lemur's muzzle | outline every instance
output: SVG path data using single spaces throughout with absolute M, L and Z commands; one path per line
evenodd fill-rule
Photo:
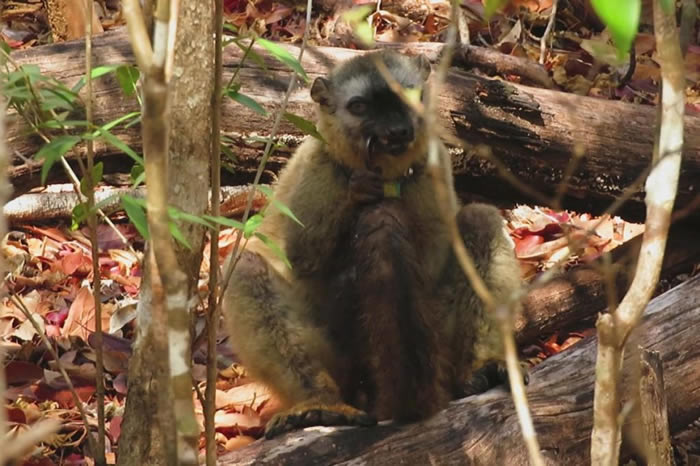
M 414 138 L 414 134 L 412 126 L 402 125 L 397 125 L 389 127 L 379 135 L 370 135 L 366 142 L 367 152 L 370 159 L 376 154 L 387 153 L 394 156 L 398 156 L 404 153 L 412 142 Z

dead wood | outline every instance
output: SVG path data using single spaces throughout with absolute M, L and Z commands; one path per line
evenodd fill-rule
M 422 423 L 399 426 L 387 422 L 375 428 L 311 428 L 272 440 L 260 440 L 245 448 L 221 458 L 220 465 L 277 464 L 283 465 L 358 464 L 387 465 L 464 464 L 485 465 L 506 464 L 516 466 L 529 464 L 510 395 L 501 389 L 495 389 L 487 393 L 455 401 L 450 407 Z M 531 371 L 527 391 L 540 444 L 549 464 L 588 464 L 591 426 L 596 338 L 591 337 L 564 352 L 545 361 Z M 664 375 L 671 432 L 682 430 L 700 414 L 700 378 L 693 368 L 700 364 L 700 345 L 695 344 L 700 325 L 700 275 L 653 300 L 647 308 L 641 327 L 637 332 L 634 343 L 659 352 L 664 364 Z M 636 351 L 627 351 L 625 366 L 630 368 L 631 358 L 638 358 Z M 627 422 L 641 422 L 638 418 Z
M 644 434 L 643 438 L 647 451 L 648 463 L 660 466 L 670 466 L 674 464 L 669 432 L 666 395 L 663 365 L 659 353 L 641 349 L 641 373 L 639 390 L 640 400 L 640 408 Z
M 51 29 L 53 41 L 58 42 L 82 38 L 85 36 L 87 21 L 91 19 L 93 34 L 97 35 L 104 32 L 102 25 L 98 17 L 95 9 L 93 9 L 93 13 L 90 19 L 88 12 L 87 0 L 46 0 L 46 4 L 49 22 Z
M 575 150 L 584 155 L 567 184 L 566 207 L 593 212 L 601 212 L 649 167 L 655 123 L 655 108 L 573 95 L 550 90 L 522 86 L 475 76 L 454 69 L 440 95 L 441 119 L 449 135 L 460 137 L 471 144 L 484 144 L 491 147 L 495 156 L 517 177 L 547 194 L 551 194 L 560 180 Z M 265 136 L 291 72 L 273 59 L 265 58 L 267 71 L 263 71 L 251 61 L 244 64 L 239 73 L 243 86 L 241 92 L 254 98 L 269 112 L 262 116 L 230 100 L 225 101 L 222 120 L 224 130 L 232 132 L 238 183 L 248 182 L 261 153 L 261 144 L 251 141 L 250 135 Z M 456 151 L 453 157 L 457 187 L 493 198 L 527 202 L 533 200 L 502 181 L 493 165 L 471 152 Z M 35 48 L 14 54 L 17 62 L 37 64 L 44 70 L 72 85 L 83 74 L 83 54 L 81 41 Z M 9 137 L 14 162 L 9 174 L 15 187 L 20 192 L 39 183 L 38 166 L 24 161 L 37 151 L 42 142 L 25 136 L 25 126 L 16 122 L 10 124 Z M 700 117 L 686 116 L 687 137 L 677 205 L 680 209 L 695 199 L 700 171 Z M 137 108 L 136 100 L 124 98 L 112 76 L 97 80 L 96 120 L 104 123 Z M 133 62 L 124 32 L 116 29 L 96 38 L 94 46 L 97 65 Z M 362 52 L 346 49 L 319 47 L 309 49 L 303 64 L 311 79 L 326 72 L 329 66 Z M 288 149 L 277 151 L 271 162 L 267 182 L 271 180 L 302 136 L 301 132 L 289 122 L 284 122 L 280 131 Z M 306 87 L 302 85 L 291 95 L 289 111 L 313 120 L 315 109 Z M 629 219 L 643 218 L 643 193 L 640 186 L 622 211 Z M 433 60 L 439 55 L 441 44 L 411 44 L 396 46 L 410 53 L 425 53 Z M 229 46 L 223 55 L 227 78 L 237 66 L 243 53 L 236 46 Z M 114 131 L 126 142 L 140 151 L 138 128 Z M 113 149 L 98 144 L 98 155 L 103 158 L 115 153 Z M 696 208 L 690 215 L 695 220 L 700 219 Z M 297 47 L 285 46 L 295 55 Z
M 3 214 L 10 224 L 16 224 L 54 221 L 60 219 L 66 220 L 71 218 L 73 210 L 80 202 L 71 186 L 67 186 L 69 190 L 60 192 L 40 192 L 23 194 L 8 202 L 3 208 Z M 233 217 L 242 216 L 251 186 L 223 186 L 221 190 L 221 215 Z M 121 208 L 119 196 L 126 194 L 134 197 L 145 198 L 145 188 L 142 186 L 137 188 L 119 187 L 105 187 L 96 191 L 95 197 L 97 203 L 107 202 L 101 205 L 104 212 L 109 214 Z M 256 211 L 263 207 L 266 199 L 262 192 L 256 191 L 253 207 Z

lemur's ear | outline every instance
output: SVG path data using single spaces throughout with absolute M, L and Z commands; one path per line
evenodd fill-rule
M 321 77 L 317 77 L 313 83 L 310 92 L 311 97 L 316 103 L 320 104 L 323 109 L 330 113 L 334 112 L 336 107 L 331 88 L 331 83 L 328 79 Z
M 425 82 L 429 76 L 431 72 L 431 64 L 428 58 L 423 54 L 421 54 L 414 57 L 416 64 L 421 73 L 421 77 Z

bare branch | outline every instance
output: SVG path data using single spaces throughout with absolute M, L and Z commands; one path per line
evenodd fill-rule
M 220 306 L 217 306 L 217 290 L 220 267 L 219 262 L 219 225 L 215 223 L 210 232 L 210 258 L 208 290 L 207 335 L 207 369 L 205 397 L 203 402 L 205 425 L 206 449 L 206 466 L 215 466 L 217 457 L 215 434 L 215 404 L 217 365 L 216 337 L 219 326 Z M 215 26 L 215 45 L 214 86 L 212 96 L 212 123 L 211 146 L 211 195 L 210 199 L 211 215 L 217 218 L 220 214 L 221 155 L 220 142 L 220 131 L 223 69 L 222 62 L 223 10 L 223 0 L 214 0 L 215 6 L 214 20 Z
M 94 208 L 95 204 L 94 153 L 94 142 L 90 137 L 87 141 L 87 171 L 82 174 L 85 180 L 88 214 L 89 237 L 91 245 L 93 278 L 93 296 L 95 308 L 95 324 L 96 386 L 96 404 L 98 431 L 97 449 L 93 452 L 97 466 L 106 466 L 105 449 L 105 415 L 104 402 L 105 398 L 102 321 L 101 290 L 101 282 L 99 258 L 99 249 L 97 233 L 97 214 Z M 92 49 L 92 21 L 88 20 L 86 24 L 85 39 L 86 55 L 85 66 L 87 94 L 86 107 L 86 117 L 88 128 L 92 129 L 93 123 Z M 94 7 L 94 1 L 88 0 L 88 17 L 92 19 Z
M 619 461 L 620 429 L 619 403 L 620 397 L 619 383 L 625 342 L 638 323 L 655 288 L 660 274 L 671 218 L 672 210 L 677 191 L 683 141 L 683 120 L 685 93 L 684 67 L 674 12 L 667 14 L 657 0 L 654 4 L 655 33 L 662 78 L 661 116 L 657 141 L 654 149 L 652 168 L 646 182 L 646 194 L 647 215 L 641 247 L 633 281 L 627 293 L 614 313 L 601 315 L 596 325 L 599 339 L 596 367 L 596 380 L 594 400 L 594 423 L 591 438 L 591 457 L 593 465 L 608 466 L 616 465 Z

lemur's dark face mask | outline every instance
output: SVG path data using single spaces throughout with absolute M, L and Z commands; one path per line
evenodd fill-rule
M 367 115 L 371 115 L 363 122 L 362 132 L 369 161 L 378 155 L 387 154 L 394 156 L 399 156 L 403 154 L 414 140 L 415 136 L 414 124 L 411 117 L 412 111 L 392 92 L 388 90 L 372 97 L 372 101 L 367 101 Z

